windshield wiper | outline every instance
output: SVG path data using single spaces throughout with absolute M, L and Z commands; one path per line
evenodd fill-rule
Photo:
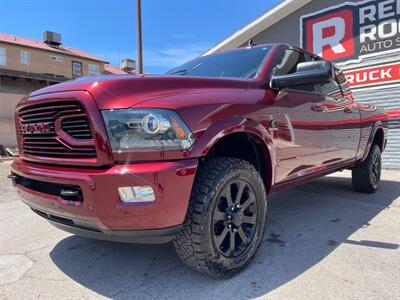
M 170 75 L 179 75 L 177 74 L 182 75 L 186 75 L 188 72 L 188 70 L 184 69 L 177 71 L 167 74 Z

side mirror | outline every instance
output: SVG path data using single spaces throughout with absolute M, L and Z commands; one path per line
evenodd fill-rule
M 274 89 L 281 89 L 289 87 L 293 87 L 302 85 L 322 83 L 331 81 L 334 77 L 334 72 L 332 64 L 326 61 L 314 61 L 312 62 L 307 62 L 299 63 L 295 73 L 283 75 L 275 75 L 271 80 L 270 86 Z

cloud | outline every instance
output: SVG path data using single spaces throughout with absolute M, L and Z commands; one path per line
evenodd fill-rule
M 193 45 L 172 46 L 159 49 L 152 48 L 144 50 L 144 55 L 145 65 L 152 67 L 172 68 L 190 60 L 195 58 L 203 53 L 209 48 L 208 46 L 191 44 Z
M 153 73 L 162 73 L 193 59 L 205 52 L 210 48 L 210 45 L 190 43 L 174 43 L 161 48 L 149 47 L 144 46 L 144 68 L 146 72 Z M 125 49 L 121 51 L 106 51 L 95 53 L 110 62 L 112 65 L 119 66 L 120 61 L 125 58 L 137 59 L 137 53 L 135 49 L 130 51 Z

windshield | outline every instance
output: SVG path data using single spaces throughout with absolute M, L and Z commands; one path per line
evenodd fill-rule
M 270 50 L 269 45 L 264 47 L 244 48 L 238 50 L 226 52 L 222 52 L 199 57 L 176 68 L 168 72 L 167 75 L 193 76 L 206 77 L 222 77 L 245 78 L 254 78 L 257 74 L 266 56 Z

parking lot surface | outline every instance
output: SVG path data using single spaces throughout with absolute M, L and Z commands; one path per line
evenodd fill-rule
M 262 244 L 255 258 L 246 270 L 235 277 L 227 280 L 215 280 L 199 274 L 184 266 L 175 255 L 172 245 L 135 245 L 92 240 L 73 236 L 57 229 L 35 214 L 20 201 L 7 177 L 10 162 L 0 162 L 0 299 L 155 299 L 241 299 L 254 298 L 277 299 L 400 299 L 400 171 L 384 171 L 381 189 L 375 194 L 362 194 L 352 191 L 349 172 L 338 173 L 292 189 L 272 195 L 269 199 L 269 208 L 267 226 Z

